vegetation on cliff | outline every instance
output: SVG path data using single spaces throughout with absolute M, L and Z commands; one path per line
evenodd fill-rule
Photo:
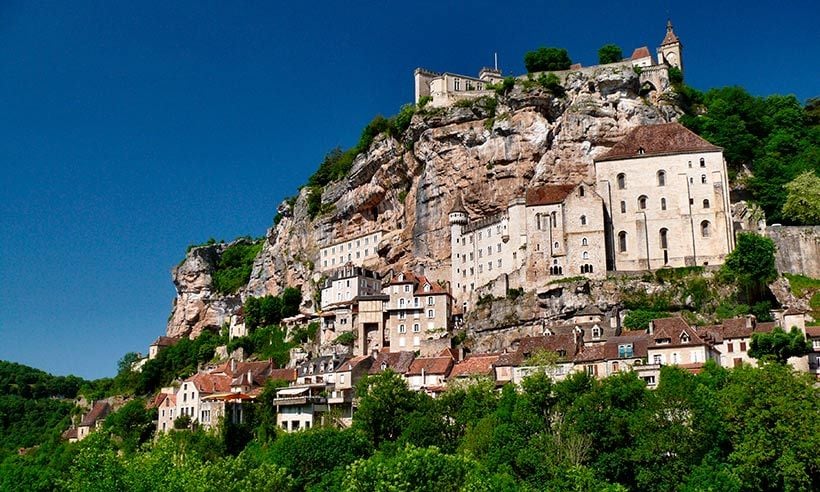
M 250 276 L 254 259 L 262 249 L 263 241 L 253 241 L 249 239 L 236 241 L 226 248 L 222 253 L 218 263 L 212 273 L 213 286 L 216 291 L 225 294 L 233 294 L 248 283 Z

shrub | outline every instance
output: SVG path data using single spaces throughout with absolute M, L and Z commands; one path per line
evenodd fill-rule
M 599 64 L 606 64 L 615 63 L 619 62 L 623 60 L 623 54 L 621 49 L 618 45 L 612 44 L 607 44 L 598 49 L 598 54 Z
M 335 344 L 339 345 L 352 346 L 357 338 L 357 333 L 354 331 L 349 331 L 339 334 L 334 341 Z
M 683 82 L 683 75 L 681 70 L 677 67 L 670 67 L 668 73 L 670 83 L 675 86 L 680 86 Z
M 548 92 L 557 97 L 563 97 L 565 94 L 565 90 L 560 83 L 560 79 L 554 73 L 541 73 L 536 80 L 536 83 L 548 91 Z
M 542 47 L 536 50 L 527 52 L 524 57 L 524 63 L 528 72 L 554 71 L 567 69 L 571 66 L 572 62 L 566 49 L 550 47 Z
M 262 246 L 262 241 L 253 242 L 248 239 L 236 242 L 224 250 L 216 267 L 212 274 L 213 286 L 216 291 L 225 294 L 233 294 L 249 281 L 253 262 L 256 257 L 261 250 Z
M 624 327 L 625 327 L 631 330 L 635 330 L 646 329 L 648 326 L 650 321 L 657 319 L 665 318 L 670 316 L 670 313 L 663 311 L 657 311 L 636 309 L 629 312 L 624 319 Z
M 419 98 L 419 101 L 417 107 L 420 109 L 424 108 L 427 104 L 431 102 L 433 98 L 432 97 L 432 96 L 427 95 L 429 96 L 423 96 Z

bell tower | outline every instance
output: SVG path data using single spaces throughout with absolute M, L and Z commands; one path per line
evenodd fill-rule
M 666 27 L 666 34 L 661 44 L 657 49 L 658 57 L 658 63 L 665 63 L 672 67 L 676 67 L 683 72 L 682 55 L 682 45 L 678 37 L 674 32 L 671 20 L 668 20 Z

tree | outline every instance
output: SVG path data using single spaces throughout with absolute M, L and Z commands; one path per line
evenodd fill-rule
M 796 327 L 792 327 L 788 333 L 779 327 L 775 327 L 772 331 L 768 333 L 762 332 L 753 334 L 748 355 L 760 360 L 772 360 L 785 365 L 790 357 L 800 357 L 807 354 L 812 350 L 811 343 L 807 341 L 803 333 Z
M 529 73 L 536 72 L 566 70 L 571 66 L 572 62 L 566 49 L 551 47 L 542 47 L 536 50 L 527 52 L 524 58 L 525 67 Z
M 771 239 L 754 233 L 742 233 L 737 236 L 735 249 L 727 256 L 722 271 L 740 286 L 746 289 L 747 298 L 757 300 L 762 294 L 763 288 L 777 277 L 777 270 L 775 264 L 775 245 Z
M 344 481 L 344 490 L 365 490 L 418 491 L 456 491 L 463 490 L 464 482 L 470 470 L 479 466 L 476 462 L 464 456 L 443 454 L 436 447 L 422 448 L 408 446 L 391 456 L 380 452 L 369 459 L 355 462 L 349 469 Z
M 612 44 L 606 44 L 599 49 L 598 52 L 599 64 L 606 64 L 619 62 L 623 60 L 623 54 L 621 49 L 618 45 Z
M 363 378 L 357 386 L 357 393 L 359 397 L 359 406 L 353 417 L 354 427 L 363 431 L 377 447 L 384 440 L 394 441 L 402 434 L 408 415 L 416 409 L 417 395 L 408 388 L 403 377 L 388 369 L 383 373 Z
M 805 171 L 785 185 L 787 192 L 787 197 L 782 209 L 782 214 L 784 218 L 792 222 L 809 225 L 820 224 L 820 178 L 812 171 Z
M 129 452 L 133 452 L 139 444 L 146 441 L 151 437 L 154 427 L 153 421 L 155 416 L 152 411 L 146 410 L 145 401 L 141 399 L 134 399 L 125 404 L 118 410 L 107 417 L 104 422 L 104 428 L 119 439 L 122 443 L 122 447 Z

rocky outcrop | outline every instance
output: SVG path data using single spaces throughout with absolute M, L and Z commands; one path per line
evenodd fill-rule
M 368 151 L 358 156 L 348 177 L 326 187 L 321 197 L 326 213 L 311 221 L 307 208 L 308 188 L 303 189 L 294 203 L 283 203 L 278 210 L 281 220 L 268 230 L 265 244 L 254 264 L 250 282 L 240 295 L 278 294 L 286 285 L 301 286 L 309 309 L 321 276 L 314 266 L 321 245 L 379 229 L 386 231 L 379 247 L 380 258 L 369 267 L 385 272 L 389 269 L 412 268 L 432 278 L 450 279 L 448 210 L 457 193 L 462 193 L 469 216 L 476 218 L 501 211 L 529 186 L 547 183 L 575 183 L 593 175 L 593 159 L 611 147 L 624 134 L 638 125 L 674 120 L 680 113 L 665 94 L 641 97 L 639 77 L 631 68 L 605 66 L 592 71 L 569 73 L 564 77 L 565 96 L 558 98 L 536 84 L 517 84 L 510 94 L 498 97 L 497 104 L 476 103 L 471 107 L 440 108 L 417 113 L 401 140 L 383 135 L 375 140 Z M 172 273 L 179 291 L 167 334 L 195 333 L 207 326 L 219 325 L 229 314 L 238 309 L 240 296 L 221 298 L 205 287 L 208 283 L 207 252 L 190 257 Z
M 800 274 L 814 278 L 820 278 L 820 226 L 773 226 L 766 229 L 766 235 L 774 241 L 776 248 L 776 264 L 778 271 L 786 273 Z
M 219 260 L 221 253 L 229 246 L 223 243 L 197 247 L 191 249 L 184 260 L 172 270 L 172 277 L 177 293 L 173 303 L 172 313 L 169 318 L 166 331 L 167 336 L 176 337 L 188 336 L 194 338 L 205 330 L 217 330 L 225 323 L 229 321 L 231 315 L 237 312 L 242 303 L 240 294 L 227 296 L 214 291 L 211 276 Z

